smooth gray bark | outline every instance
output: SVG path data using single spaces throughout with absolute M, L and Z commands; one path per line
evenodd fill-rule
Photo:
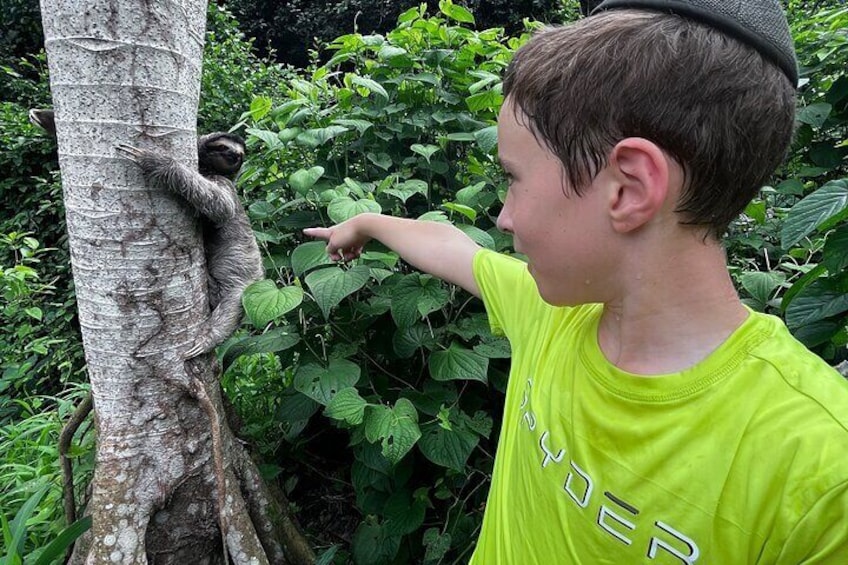
M 184 364 L 180 354 L 191 346 L 193 333 L 209 313 L 206 295 L 206 270 L 198 220 L 184 202 L 160 189 L 147 187 L 137 166 L 115 153 L 120 142 L 180 157 L 187 165 L 196 167 L 196 122 L 207 0 L 42 0 L 41 5 L 56 123 L 70 250 L 84 347 L 94 401 L 97 432 L 96 468 L 87 513 L 93 517 L 93 527 L 70 560 L 77 563 L 223 563 L 280 563 L 286 561 L 281 544 L 258 531 L 250 514 L 257 496 L 255 467 L 233 438 L 223 418 L 216 363 L 212 355 Z M 306 547 L 303 560 L 309 561 L 312 552 Z M 263 531 L 268 529 L 267 521 L 257 520 Z M 227 551 L 220 544 L 223 529 Z

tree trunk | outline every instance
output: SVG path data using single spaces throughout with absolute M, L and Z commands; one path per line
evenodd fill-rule
M 300 537 L 276 538 L 272 516 L 286 509 L 274 508 L 249 457 L 234 439 L 223 417 L 216 361 L 212 355 L 183 364 L 180 353 L 191 346 L 193 332 L 208 315 L 204 255 L 198 221 L 183 202 L 160 189 L 146 186 L 137 165 L 118 156 L 114 146 L 123 142 L 181 157 L 186 164 L 196 167 L 196 121 L 207 0 L 42 0 L 41 4 L 54 107 L 70 250 L 84 347 L 94 401 L 97 436 L 96 466 L 87 513 L 93 517 L 92 529 L 76 548 L 70 562 L 94 564 L 176 563 L 307 563 L 315 557 Z

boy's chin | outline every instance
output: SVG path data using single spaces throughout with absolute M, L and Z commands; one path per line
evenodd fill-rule
M 573 307 L 596 302 L 598 301 L 587 295 L 578 295 L 573 292 L 575 288 L 571 287 L 572 293 L 565 290 L 570 286 L 561 282 L 557 282 L 549 284 L 545 279 L 532 269 L 532 265 L 528 264 L 528 270 L 533 278 L 539 294 L 543 301 L 552 306 L 559 307 Z

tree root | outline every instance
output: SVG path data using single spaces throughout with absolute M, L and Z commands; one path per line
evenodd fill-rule
M 72 464 L 67 454 L 75 434 L 92 409 L 93 405 L 92 395 L 90 391 L 77 407 L 63 428 L 60 434 L 58 447 L 63 477 L 63 503 L 66 520 L 68 525 L 74 523 L 77 518 Z
M 289 510 L 289 504 L 285 496 L 281 493 L 274 495 L 259 473 L 258 469 L 245 448 L 239 442 L 233 442 L 233 464 L 248 506 L 248 512 L 255 526 L 261 542 L 272 565 L 313 565 L 316 558 L 311 546 L 300 530 Z

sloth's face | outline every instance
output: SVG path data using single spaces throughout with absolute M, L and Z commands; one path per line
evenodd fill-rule
M 207 170 L 223 176 L 233 176 L 238 172 L 242 165 L 244 157 L 244 147 L 236 141 L 225 138 L 221 138 L 206 144 L 206 151 L 201 153 L 200 158 L 200 167 L 202 171 Z

